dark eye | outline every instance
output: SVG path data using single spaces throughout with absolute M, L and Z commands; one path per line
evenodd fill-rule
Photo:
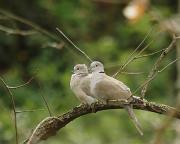
M 76 69 L 79 70 L 79 67 Z
M 98 67 L 97 63 L 95 66 Z

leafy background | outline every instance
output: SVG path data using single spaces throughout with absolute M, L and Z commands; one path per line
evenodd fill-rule
M 93 59 L 102 61 L 106 65 L 106 70 L 109 75 L 113 74 L 127 58 L 130 54 L 140 43 L 148 32 L 153 26 L 154 23 L 149 12 L 146 12 L 139 20 L 134 23 L 128 21 L 123 15 L 122 11 L 126 4 L 116 3 L 105 3 L 92 0 L 91 1 L 77 0 L 34 0 L 30 1 L 26 0 L 0 0 L 0 7 L 17 15 L 25 18 L 37 24 L 55 35 L 62 42 L 62 38 L 55 29 L 57 27 L 64 31 L 75 43 Z M 25 36 L 15 35 L 8 35 L 0 30 L 0 74 L 8 84 L 14 86 L 25 82 L 36 73 L 36 77 L 29 85 L 13 91 L 15 99 L 17 110 L 40 109 L 45 109 L 41 96 L 43 94 L 46 98 L 54 115 L 59 115 L 79 104 L 79 102 L 69 88 L 69 83 L 72 69 L 75 64 L 80 63 L 84 63 L 89 64 L 86 58 L 65 41 L 65 46 L 60 49 L 51 48 L 48 44 L 55 41 L 39 32 L 32 35 Z M 142 124 L 144 133 L 143 138 L 139 135 L 124 110 L 107 110 L 109 111 L 100 112 L 81 117 L 72 122 L 64 128 L 55 136 L 42 143 L 46 144 L 51 143 L 56 144 L 60 143 L 67 144 L 104 144 L 131 143 L 136 144 L 153 143 L 156 133 L 156 129 L 166 120 L 165 116 L 143 111 L 134 111 Z M 160 74 L 151 84 L 146 95 L 146 99 L 170 105 L 175 104 L 175 89 L 176 71 L 175 64 Z M 15 139 L 14 128 L 12 119 L 13 117 L 12 109 L 8 95 L 1 83 L 0 92 L 0 143 L 5 144 L 14 143 Z M 144 74 L 138 75 L 130 75 L 120 74 L 117 78 L 125 83 L 134 91 L 145 79 L 149 70 L 150 70 L 158 55 L 136 60 L 127 66 L 126 71 L 133 72 L 145 72 Z M 20 141 L 22 141 L 27 137 L 38 122 L 49 115 L 46 110 L 42 111 L 37 111 L 29 113 L 20 113 L 17 115 L 18 123 L 18 129 Z M 154 26 L 153 32 L 142 48 L 149 43 L 154 38 L 153 44 L 142 54 L 150 53 L 165 48 L 171 40 L 165 32 L 158 34 L 159 26 Z M 150 9 L 155 10 L 162 15 L 164 19 L 176 13 L 177 13 L 177 1 L 160 0 L 158 1 L 152 0 Z M 173 122 L 165 132 L 164 143 L 173 143 L 178 136 L 175 125 Z M 0 19 L 0 24 L 16 29 L 29 30 L 30 27 L 19 22 L 11 20 Z M 165 60 L 164 65 L 171 61 L 175 57 L 175 53 L 171 53 L 169 57 Z M 141 94 L 138 91 L 137 95 Z

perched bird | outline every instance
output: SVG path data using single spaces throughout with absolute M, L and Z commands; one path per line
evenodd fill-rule
M 113 100 L 117 100 L 126 102 L 130 103 L 133 99 L 132 94 L 130 90 L 125 84 L 120 81 L 116 80 L 116 79 L 109 76 L 105 74 L 104 69 L 104 67 L 102 63 L 97 61 L 91 62 L 90 69 L 92 73 L 90 80 L 90 90 L 92 94 L 92 96 L 99 100 L 99 101 L 106 102 Z M 141 129 L 141 127 L 133 111 L 132 107 L 133 106 L 129 104 L 125 104 L 124 107 L 127 111 L 135 126 L 140 134 L 143 135 L 143 133 Z
M 97 100 L 91 96 L 90 89 L 90 80 L 91 74 L 88 74 L 88 69 L 86 65 L 84 64 L 78 64 L 74 66 L 73 74 L 72 74 L 70 82 L 70 87 L 73 92 L 79 100 L 81 103 L 82 104 L 86 104 L 91 105 L 91 104 L 96 102 Z

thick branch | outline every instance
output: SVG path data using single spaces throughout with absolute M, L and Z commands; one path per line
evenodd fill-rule
M 39 123 L 31 135 L 27 143 L 28 144 L 35 144 L 43 140 L 45 140 L 49 138 L 51 136 L 56 134 L 56 132 L 75 119 L 81 116 L 94 112 L 90 106 L 83 105 L 81 106 L 76 107 L 64 114 L 56 117 L 48 117 Z M 178 110 L 174 108 L 167 105 L 154 103 L 155 102 L 149 102 L 145 100 L 142 100 L 137 97 L 134 97 L 134 100 L 130 103 L 133 104 L 133 108 L 157 113 L 160 114 L 168 115 L 168 114 L 173 112 L 174 113 L 173 117 L 180 119 L 180 110 Z M 107 105 L 97 103 L 93 106 L 96 112 L 104 110 L 113 109 L 119 109 L 123 108 L 123 104 L 118 102 L 113 102 Z

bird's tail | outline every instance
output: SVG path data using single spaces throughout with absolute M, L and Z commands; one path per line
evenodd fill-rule
M 134 112 L 133 111 L 132 105 L 125 105 L 124 107 L 127 111 L 129 115 L 129 116 L 133 122 L 136 128 L 140 134 L 141 135 L 143 135 L 142 129 L 140 124 L 137 118 L 136 117 Z

